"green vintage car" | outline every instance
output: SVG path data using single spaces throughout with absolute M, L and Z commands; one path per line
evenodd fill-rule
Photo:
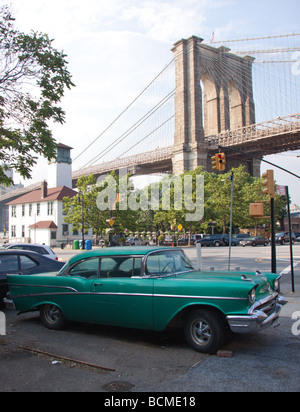
M 214 353 L 222 346 L 226 332 L 231 330 L 236 333 L 249 333 L 259 331 L 273 324 L 278 317 L 282 306 L 287 302 L 278 294 L 279 286 L 279 275 L 254 273 L 218 272 L 203 272 L 195 269 L 185 253 L 179 248 L 145 247 L 121 247 L 96 250 L 82 253 L 70 259 L 59 273 L 29 276 L 8 275 L 10 295 L 6 301 L 13 304 L 18 311 L 23 312 L 38 310 L 42 321 L 46 327 L 56 330 L 62 329 L 67 321 L 76 321 L 161 331 L 170 326 L 183 326 L 187 343 L 194 349 L 203 353 Z

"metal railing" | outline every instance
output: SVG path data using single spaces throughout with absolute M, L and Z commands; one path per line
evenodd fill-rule
M 230 131 L 231 130 L 215 135 L 207 136 L 205 139 L 209 146 L 228 146 L 241 145 L 246 143 L 253 142 L 270 137 L 290 134 L 293 133 L 300 132 L 300 113 L 296 114 L 277 118 L 266 122 L 255 124 Z

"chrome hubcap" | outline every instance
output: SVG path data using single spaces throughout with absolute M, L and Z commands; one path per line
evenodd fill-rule
M 46 306 L 45 311 L 45 315 L 46 319 L 49 323 L 54 324 L 58 321 L 60 317 L 60 313 L 59 309 L 56 306 L 52 305 L 48 305 L 50 306 Z
M 191 326 L 191 335 L 195 343 L 202 346 L 207 345 L 210 341 L 212 337 L 212 334 L 211 329 L 208 323 L 202 320 L 196 320 Z

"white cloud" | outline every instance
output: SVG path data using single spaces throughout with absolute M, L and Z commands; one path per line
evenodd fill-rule
M 176 41 L 180 38 L 191 35 L 201 30 L 201 26 L 205 20 L 205 10 L 212 3 L 207 0 L 174 1 L 164 0 L 140 0 L 136 1 L 132 0 L 87 0 L 83 3 L 79 0 L 37 0 L 13 0 L 13 7 L 23 28 L 27 30 L 31 29 L 53 33 L 58 36 L 87 32 L 99 32 L 111 30 L 122 32 L 127 31 L 137 32 L 155 40 L 165 42 Z

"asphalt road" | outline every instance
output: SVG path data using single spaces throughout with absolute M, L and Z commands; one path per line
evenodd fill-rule
M 279 327 L 269 329 L 257 335 L 245 336 L 237 336 L 223 348 L 233 353 L 231 358 L 204 355 L 194 352 L 186 345 L 183 335 L 171 332 L 166 334 L 82 324 L 70 324 L 67 330 L 58 332 L 49 330 L 43 327 L 36 312 L 19 316 L 13 311 L 3 310 L 6 317 L 6 336 L 0 336 L 0 392 L 102 392 L 101 403 L 113 393 L 117 397 L 120 391 L 133 398 L 135 392 L 152 394 L 167 393 L 188 393 L 228 391 L 250 392 L 255 391 L 287 392 L 300 391 L 300 324 L 297 328 L 292 315 L 300 311 L 300 244 L 294 246 L 295 264 L 296 294 L 290 293 L 289 256 L 289 246 L 277 247 L 279 272 L 283 271 L 282 290 L 291 302 L 284 308 Z M 239 266 L 241 270 L 270 270 L 270 247 L 244 248 L 232 248 L 232 269 Z M 202 268 L 223 269 L 227 267 L 228 248 L 202 248 Z M 58 359 L 55 354 L 113 369 L 109 371 Z M 53 357 L 32 353 L 20 348 L 20 346 L 35 349 L 52 354 Z M 187 253 L 192 260 L 196 259 L 196 249 L 186 249 Z M 61 251 L 60 259 L 68 258 L 67 251 Z

